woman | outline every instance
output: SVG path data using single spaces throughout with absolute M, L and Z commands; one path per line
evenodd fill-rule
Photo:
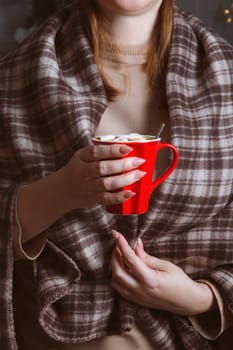
M 107 349 L 119 346 L 123 349 L 215 349 L 214 341 L 232 324 L 233 248 L 232 225 L 232 150 L 233 48 L 195 18 L 181 10 L 172 0 L 97 0 L 76 2 L 73 6 L 53 16 L 14 51 L 1 61 L 0 97 L 1 119 L 1 193 L 1 310 L 0 340 L 5 350 L 22 349 Z M 93 146 L 91 139 L 95 134 L 136 132 L 153 134 L 162 121 L 166 124 L 164 139 L 175 144 L 179 151 L 180 159 L 177 169 L 152 196 L 149 211 L 141 216 L 115 216 L 106 212 L 105 205 L 123 202 L 134 195 L 129 191 L 114 191 L 127 184 L 137 181 L 144 175 L 137 167 L 145 160 L 133 157 L 122 159 L 131 149 L 123 146 Z M 158 166 L 162 172 L 166 167 L 167 158 L 164 154 Z M 130 247 L 137 240 L 135 250 Z M 127 169 L 127 175 L 120 174 Z

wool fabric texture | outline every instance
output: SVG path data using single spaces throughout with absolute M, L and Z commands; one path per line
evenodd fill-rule
M 179 150 L 179 164 L 175 171 L 152 195 L 148 212 L 142 215 L 122 216 L 108 214 L 103 206 L 97 205 L 91 208 L 72 210 L 47 230 L 47 241 L 43 252 L 31 265 L 31 284 L 38 300 L 38 319 L 43 330 L 56 341 L 69 343 L 82 342 L 130 328 L 136 319 L 144 326 L 145 332 L 157 348 L 162 350 L 185 349 L 212 349 L 211 343 L 201 337 L 190 324 L 187 318 L 170 313 L 142 307 L 125 301 L 111 288 L 109 266 L 114 243 L 110 233 L 112 229 L 120 230 L 131 243 L 141 234 L 145 249 L 150 254 L 177 264 L 194 279 L 204 279 L 213 282 L 224 297 L 229 308 L 233 313 L 233 202 L 233 48 L 196 18 L 182 10 L 174 4 L 173 31 L 166 78 L 167 99 L 171 124 L 171 141 Z M 0 280 L 0 343 L 3 350 L 18 350 L 15 335 L 12 297 L 14 264 L 13 247 L 16 196 L 19 187 L 53 173 L 68 162 L 76 150 L 92 144 L 92 138 L 107 104 L 106 94 L 93 55 L 88 38 L 82 24 L 82 14 L 77 11 L 67 9 L 52 16 L 17 48 L 0 61 Z

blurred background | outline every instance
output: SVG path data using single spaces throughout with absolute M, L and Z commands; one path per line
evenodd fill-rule
M 15 46 L 52 12 L 70 2 L 72 1 L 70 0 L 0 0 L 0 56 L 5 54 Z M 176 0 L 182 7 L 199 17 L 211 27 L 233 45 L 233 1 L 225 0 Z

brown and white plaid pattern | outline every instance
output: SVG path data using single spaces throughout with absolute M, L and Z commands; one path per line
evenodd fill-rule
M 89 209 L 74 210 L 48 229 L 48 240 L 43 253 L 31 266 L 38 295 L 38 315 L 41 326 L 53 338 L 62 342 L 84 341 L 113 332 L 129 328 L 136 317 L 140 320 L 156 348 L 162 350 L 182 349 L 195 350 L 211 349 L 211 343 L 205 340 L 195 331 L 186 318 L 159 311 L 138 307 L 121 299 L 110 287 L 109 265 L 113 242 L 110 232 L 113 227 L 126 235 L 129 241 L 133 241 L 138 234 L 142 234 L 145 247 L 149 253 L 176 263 L 194 278 L 203 278 L 212 281 L 222 294 L 229 308 L 233 311 L 233 206 L 232 201 L 233 167 L 233 51 L 232 47 L 204 26 L 200 21 L 174 6 L 174 25 L 167 77 L 167 95 L 170 114 L 172 143 L 178 148 L 180 156 L 178 168 L 153 194 L 149 211 L 145 215 L 120 217 L 109 214 L 100 205 Z M 14 265 L 12 243 L 17 187 L 45 176 L 55 171 L 65 164 L 77 149 L 91 143 L 91 138 L 107 104 L 105 93 L 88 41 L 84 33 L 78 11 L 69 16 L 66 11 L 52 17 L 14 51 L 1 61 L 0 70 L 0 274 L 0 348 L 4 350 L 17 350 L 14 329 L 12 299 L 12 286 Z

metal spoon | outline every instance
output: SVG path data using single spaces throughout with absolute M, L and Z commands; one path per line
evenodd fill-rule
M 156 136 L 156 139 L 160 138 L 160 136 L 163 131 L 165 127 L 165 123 L 161 123 L 160 127 Z

